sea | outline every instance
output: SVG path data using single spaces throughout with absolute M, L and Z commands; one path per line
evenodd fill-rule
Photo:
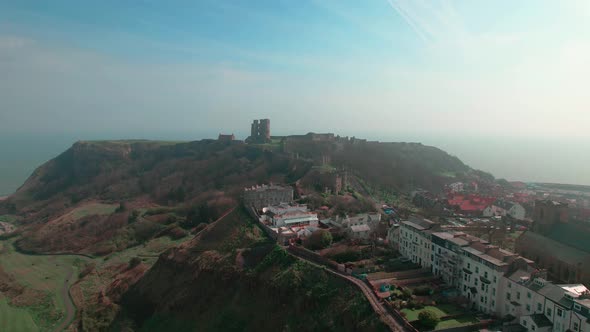
M 590 138 L 555 139 L 522 137 L 480 137 L 455 135 L 436 135 L 424 134 L 404 135 L 392 133 L 368 134 L 357 133 L 356 137 L 364 137 L 371 140 L 390 141 L 417 142 L 438 147 L 459 158 L 470 167 L 490 172 L 496 177 L 514 181 L 560 183 L 590 185 Z M 12 194 L 18 189 L 37 167 L 60 154 L 78 140 L 111 139 L 128 139 L 135 138 L 165 140 L 196 140 L 204 138 L 215 138 L 217 133 L 152 133 L 128 134 L 108 133 L 93 134 L 85 133 L 59 134 L 22 134 L 0 135 L 0 197 Z M 245 138 L 245 133 L 236 133 L 239 138 Z

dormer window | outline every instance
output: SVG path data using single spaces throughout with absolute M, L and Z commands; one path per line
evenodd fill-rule
M 581 311 L 581 305 L 578 303 L 574 303 L 574 309 L 578 311 Z

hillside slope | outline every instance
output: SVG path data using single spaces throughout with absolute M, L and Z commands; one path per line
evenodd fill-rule
M 386 331 L 385 327 L 373 313 L 366 299 L 352 286 L 322 270 L 289 256 L 283 249 L 269 242 L 260 230 L 242 209 L 236 209 L 232 214 L 209 227 L 189 243 L 162 254 L 154 267 L 128 292 L 123 296 L 121 312 L 118 319 L 111 327 L 114 331 L 125 327 L 143 331 L 159 331 L 164 328 L 180 331 Z
M 57 157 L 37 169 L 16 194 L 0 205 L 0 215 L 6 213 L 18 213 L 22 218 L 20 230 L 23 236 L 17 243 L 20 249 L 29 252 L 80 252 L 96 254 L 106 254 L 140 242 L 169 226 L 170 218 L 183 222 L 195 206 L 205 206 L 206 213 L 201 213 L 202 220 L 191 221 L 195 224 L 217 219 L 229 206 L 236 205 L 243 187 L 258 183 L 274 182 L 292 182 L 303 175 L 312 166 L 304 161 L 290 159 L 285 156 L 264 151 L 259 148 L 240 144 L 224 143 L 210 140 L 189 143 L 169 144 L 145 141 L 79 142 Z M 143 218 L 138 212 L 159 207 L 168 207 L 176 209 L 162 220 Z
M 20 232 L 25 236 L 17 243 L 20 249 L 32 252 L 80 252 L 102 254 L 122 249 L 130 237 L 132 243 L 142 242 L 136 238 L 149 236 L 163 230 L 162 225 L 136 217 L 133 213 L 156 207 L 176 207 L 174 214 L 164 218 L 188 217 L 193 207 L 204 205 L 210 210 L 207 214 L 213 220 L 228 207 L 237 204 L 243 187 L 268 182 L 292 183 L 306 175 L 315 164 L 328 162 L 335 169 L 345 169 L 372 186 L 395 191 L 409 191 L 417 187 L 439 191 L 442 186 L 469 170 L 461 161 L 436 148 L 414 143 L 388 143 L 366 142 L 362 144 L 341 144 L 337 142 L 307 141 L 291 143 L 278 150 L 267 147 L 209 140 L 188 143 L 175 143 L 144 141 L 113 141 L 79 142 L 57 157 L 38 168 L 19 190 L 7 200 L 0 202 L 0 214 L 15 213 L 22 217 Z M 95 204 L 111 206 L 104 212 L 92 208 Z M 115 208 L 122 202 L 127 209 Z M 116 237 L 120 239 L 113 243 L 108 240 Z M 131 226 L 135 221 L 140 221 L 139 225 Z

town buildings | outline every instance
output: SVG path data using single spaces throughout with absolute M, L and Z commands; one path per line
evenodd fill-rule
M 483 211 L 483 217 L 505 216 L 509 216 L 515 219 L 520 220 L 524 220 L 526 213 L 525 208 L 521 205 L 517 203 L 504 200 L 499 200 L 486 207 Z
M 309 211 L 306 205 L 293 205 L 285 203 L 280 203 L 282 204 L 266 207 L 262 209 L 263 213 L 271 223 L 273 227 L 293 226 L 310 224 L 314 226 L 318 226 L 318 218 L 317 214 Z
M 548 274 L 551 279 L 567 283 L 581 282 L 590 283 L 590 242 L 588 238 L 590 231 L 590 225 L 584 222 L 573 222 L 567 219 L 567 204 L 546 200 L 537 200 L 535 204 L 533 215 L 534 222 L 532 229 L 525 232 L 516 240 L 515 249 L 521 255 L 533 260 L 542 268 L 547 269 Z
M 554 284 L 548 280 L 546 271 L 536 269 L 535 262 L 493 245 L 479 238 L 455 231 L 441 231 L 437 224 L 424 218 L 414 217 L 410 220 L 404 221 L 390 229 L 389 236 L 403 256 L 424 267 L 429 268 L 447 284 L 457 289 L 467 306 L 478 311 L 506 319 L 529 331 L 550 331 L 560 332 L 573 331 L 580 332 L 589 327 L 588 318 L 590 314 L 590 298 L 588 289 L 583 284 Z
M 401 254 L 409 259 L 413 262 L 421 265 L 424 267 L 430 267 L 433 261 L 432 254 L 431 235 L 437 228 L 438 224 L 426 219 L 411 215 L 410 220 L 402 221 L 399 233 L 399 242 L 398 247 Z
M 235 136 L 232 132 L 232 134 L 222 134 L 220 133 L 218 137 L 218 141 L 230 142 L 235 140 Z
M 453 210 L 458 213 L 462 214 L 466 216 L 482 216 L 485 209 L 494 202 L 496 201 L 496 197 L 491 197 L 483 196 L 475 194 L 449 194 L 447 198 L 447 205 Z
M 291 203 L 293 200 L 293 189 L 292 187 L 269 184 L 271 185 L 258 185 L 245 188 L 243 195 L 243 200 L 246 207 L 253 207 L 257 210 L 261 210 L 262 208 L 283 203 Z

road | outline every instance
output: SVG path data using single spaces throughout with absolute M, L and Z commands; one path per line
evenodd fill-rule
M 343 273 L 339 271 L 332 270 L 331 268 L 315 263 L 297 255 L 287 249 L 287 252 L 296 258 L 320 268 L 325 268 L 326 271 L 334 275 L 347 280 L 358 287 L 369 302 L 374 311 L 385 324 L 389 327 L 391 331 L 407 331 L 407 329 L 392 316 L 382 304 L 369 286 L 362 281 L 349 275 Z

